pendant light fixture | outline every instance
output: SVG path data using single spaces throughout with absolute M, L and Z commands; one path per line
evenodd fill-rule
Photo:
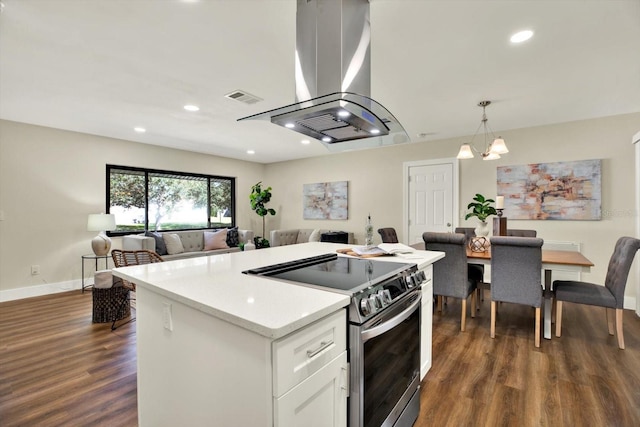
M 488 127 L 486 113 L 485 111 L 487 106 L 491 104 L 491 101 L 487 100 L 478 103 L 478 106 L 482 107 L 483 111 L 481 122 L 472 138 L 471 143 L 463 143 L 457 156 L 458 159 L 469 159 L 474 157 L 474 152 L 478 153 L 482 156 L 483 160 L 492 160 L 499 159 L 501 154 L 505 154 L 509 152 L 504 141 L 501 137 L 496 138 L 490 128 Z M 483 128 L 485 149 L 481 151 L 477 149 L 473 146 L 473 142 L 481 127 Z M 488 134 L 491 133 L 491 138 Z

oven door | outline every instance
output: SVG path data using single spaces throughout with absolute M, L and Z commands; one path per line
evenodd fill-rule
M 412 425 L 419 409 L 420 317 L 421 291 L 417 289 L 409 294 L 389 308 L 362 325 L 350 325 L 351 390 L 349 408 L 350 427 L 391 426 L 395 425 L 399 418 L 412 418 L 408 424 L 405 420 L 396 425 Z M 410 402 L 410 408 L 403 414 Z

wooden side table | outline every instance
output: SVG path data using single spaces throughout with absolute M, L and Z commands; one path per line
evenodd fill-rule
M 84 293 L 85 288 L 91 287 L 93 284 L 85 284 L 85 263 L 87 260 L 95 262 L 95 268 L 94 272 L 98 270 L 98 260 L 103 259 L 105 263 L 105 269 L 109 268 L 108 267 L 108 260 L 112 255 L 101 255 L 89 254 L 87 255 L 82 255 L 82 293 Z

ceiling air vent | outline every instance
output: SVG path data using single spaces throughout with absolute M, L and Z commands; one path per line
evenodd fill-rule
M 247 92 L 241 90 L 237 90 L 225 95 L 225 97 L 245 103 L 251 105 L 263 100 L 260 98 Z

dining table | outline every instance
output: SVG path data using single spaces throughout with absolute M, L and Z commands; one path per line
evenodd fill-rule
M 559 270 L 570 272 L 588 273 L 594 264 L 579 251 L 548 250 L 542 249 L 542 268 L 544 271 L 543 296 L 544 294 L 544 330 L 543 335 L 545 339 L 551 339 L 552 307 L 552 270 Z M 490 247 L 487 251 L 481 252 L 475 252 L 467 247 L 467 262 L 470 264 L 476 264 L 491 265 L 491 252 Z

